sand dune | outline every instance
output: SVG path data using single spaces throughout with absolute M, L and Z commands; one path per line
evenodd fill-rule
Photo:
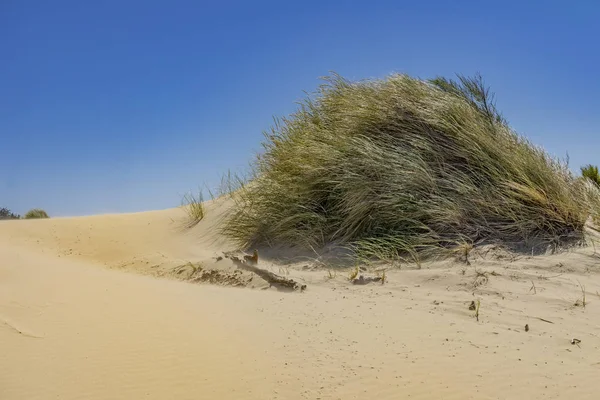
M 182 281 L 187 275 L 176 268 L 191 261 L 209 268 L 233 269 L 225 260 L 217 262 L 213 257 L 234 247 L 214 232 L 225 203 L 211 203 L 207 219 L 191 230 L 182 229 L 182 211 L 177 209 L 144 213 L 28 221 L 0 221 L 0 399 L 327 399 L 541 399 L 564 398 L 595 399 L 600 388 L 600 260 L 591 247 L 553 256 L 506 258 L 492 252 L 473 255 L 470 266 L 451 261 L 387 271 L 388 283 L 356 286 L 347 283 L 348 270 L 338 269 L 334 278 L 308 258 L 284 265 L 271 260 L 261 260 L 261 266 L 308 284 L 306 292 L 283 293 L 272 290 L 230 288 Z M 479 323 L 468 304 L 477 299 L 481 301 Z M 586 303 L 583 308 L 581 287 L 585 287 Z M 256 278 L 251 286 L 266 286 Z

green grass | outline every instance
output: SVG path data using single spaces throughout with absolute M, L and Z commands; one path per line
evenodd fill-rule
M 590 164 L 587 165 L 581 168 L 581 170 L 582 176 L 588 179 L 594 183 L 599 187 L 600 187 L 600 175 L 598 167 Z
M 49 215 L 44 210 L 40 209 L 31 209 L 24 215 L 24 219 L 42 219 L 49 218 Z
M 496 243 L 531 253 L 534 248 L 543 252 L 548 245 L 563 246 L 583 239 L 585 221 L 598 203 L 599 191 L 584 180 L 575 178 L 564 162 L 551 157 L 544 151 L 513 131 L 496 108 L 491 94 L 480 77 L 424 81 L 397 74 L 384 79 L 350 82 L 338 76 L 327 78 L 316 94 L 302 102 L 294 115 L 276 121 L 275 126 L 265 134 L 264 151 L 253 163 L 252 181 L 232 193 L 235 203 L 222 231 L 243 246 L 284 244 L 315 249 L 331 242 L 350 248 L 358 258 L 405 259 L 418 261 L 426 254 L 433 254 L 463 244 Z
M 205 216 L 205 211 L 203 194 L 199 190 L 198 194 L 190 193 L 186 194 L 183 198 L 182 203 L 182 207 L 186 214 L 187 219 L 186 222 L 186 227 L 190 228 L 198 224 Z

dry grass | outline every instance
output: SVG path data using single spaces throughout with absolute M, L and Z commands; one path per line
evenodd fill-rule
M 335 279 L 337 276 L 337 272 L 333 270 L 329 269 L 328 268 L 326 279 L 329 280 Z
M 578 299 L 575 303 L 574 305 L 577 306 L 581 306 L 585 309 L 587 303 L 586 302 L 586 293 L 585 286 L 583 286 L 578 280 L 578 282 L 582 295 L 581 299 Z
M 356 266 L 351 272 L 349 275 L 348 280 L 351 281 L 355 280 L 358 277 L 360 270 L 358 266 Z
M 243 246 L 279 244 L 313 248 L 335 243 L 353 250 L 357 258 L 419 262 L 423 255 L 446 253 L 462 244 L 466 263 L 469 246 L 485 243 L 499 243 L 510 249 L 534 253 L 571 244 L 583 240 L 585 223 L 589 215 L 600 212 L 600 191 L 591 181 L 574 177 L 567 166 L 513 131 L 493 105 L 493 97 L 478 78 L 463 78 L 458 82 L 440 79 L 428 82 L 401 75 L 393 75 L 384 80 L 350 82 L 336 76 L 326 80 L 315 96 L 304 101 L 291 117 L 278 120 L 264 141 L 265 152 L 255 160 L 251 184 L 237 183 L 231 192 L 235 205 L 222 231 Z
M 24 215 L 24 219 L 42 219 L 49 218 L 49 216 L 46 211 L 45 211 L 41 209 L 31 209 Z
M 187 218 L 186 223 L 186 227 L 190 228 L 196 225 L 204 218 L 205 214 L 204 201 L 203 196 L 200 190 L 197 195 L 190 193 L 186 194 L 183 198 L 182 203 L 182 207 L 186 214 Z
M 386 283 L 387 281 L 386 270 L 382 270 L 380 275 L 378 272 L 378 276 L 382 277 L 381 278 L 381 283 L 382 285 Z

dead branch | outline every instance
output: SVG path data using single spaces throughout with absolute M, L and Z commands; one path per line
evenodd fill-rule
M 304 291 L 306 289 L 306 285 L 300 285 L 294 280 L 282 277 L 271 272 L 257 267 L 248 263 L 246 260 L 241 260 L 239 257 L 231 255 L 226 255 L 226 257 L 232 260 L 236 266 L 244 270 L 254 273 L 266 281 L 270 286 L 274 286 L 280 290 L 295 290 L 300 289 L 300 291 Z

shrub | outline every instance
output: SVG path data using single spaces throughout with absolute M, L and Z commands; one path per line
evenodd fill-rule
M 11 212 L 9 209 L 2 207 L 4 208 L 0 208 L 0 220 L 13 219 L 20 219 L 20 216 Z
M 41 209 L 32 209 L 27 212 L 24 217 L 26 219 L 36 219 L 49 218 L 48 214 L 43 210 Z
M 306 99 L 291 117 L 277 120 L 263 144 L 265 151 L 253 163 L 254 181 L 234 192 L 235 205 L 224 223 L 223 231 L 242 245 L 275 244 L 296 245 L 313 248 L 334 242 L 353 249 L 358 256 L 390 259 L 409 254 L 416 258 L 425 252 L 440 250 L 466 243 L 497 243 L 531 252 L 533 246 L 563 245 L 583 238 L 585 222 L 590 213 L 590 191 L 572 175 L 565 163 L 555 159 L 514 132 L 495 107 L 493 98 L 480 77 L 470 78 L 459 77 L 459 82 L 440 78 L 427 82 L 398 74 L 383 80 L 351 82 L 337 76 L 327 78 L 315 97 Z
M 600 187 L 600 174 L 597 166 L 596 166 L 589 164 L 581 168 L 581 170 L 582 176 L 590 180 Z

